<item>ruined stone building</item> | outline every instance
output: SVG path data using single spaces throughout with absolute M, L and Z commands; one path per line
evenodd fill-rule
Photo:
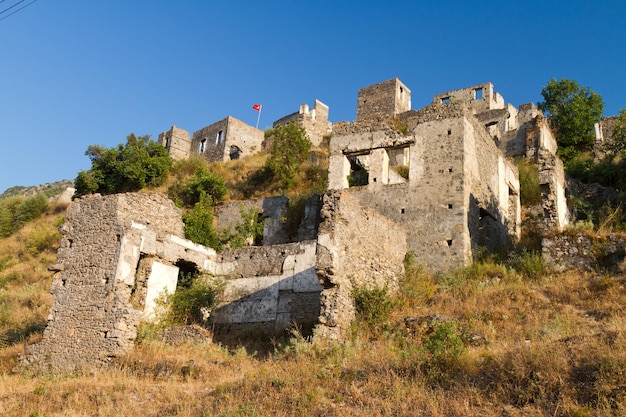
M 52 284 L 54 301 L 41 342 L 29 346 L 21 364 L 42 371 L 68 371 L 100 365 L 131 350 L 139 321 L 156 319 L 156 300 L 164 291 L 175 292 L 180 275 L 201 271 L 225 281 L 225 295 L 211 314 L 213 324 L 223 327 L 253 326 L 273 331 L 296 325 L 309 330 L 314 338 L 342 339 L 356 315 L 352 292 L 354 286 L 397 288 L 406 252 L 412 251 L 417 261 L 433 272 L 469 264 L 477 247 L 499 248 L 518 238 L 520 231 L 520 189 L 517 169 L 508 156 L 532 158 L 539 168 L 545 224 L 560 229 L 567 223 L 562 163 L 556 156 L 556 143 L 543 117 L 533 105 L 507 106 L 489 83 L 436 95 L 432 104 L 419 110 L 411 110 L 411 91 L 396 78 L 359 90 L 356 121 L 335 123 L 330 134 L 328 192 L 309 198 L 295 241 L 286 234 L 284 220 L 289 201 L 284 197 L 223 204 L 216 214 L 219 229 L 231 227 L 241 219 L 241 209 L 256 208 L 265 225 L 261 245 L 217 252 L 184 239 L 181 211 L 163 195 L 144 193 L 87 196 L 73 201 L 68 208 Z M 236 145 L 244 155 L 256 152 L 257 131 L 230 117 L 192 134 L 175 127 L 160 136 L 161 143 L 178 159 L 198 152 L 222 160 L 232 157 L 229 148 Z M 317 100 L 313 110 L 301 106 L 301 111 L 283 118 L 282 122 L 322 123 L 319 134 L 326 135 L 328 108 Z
M 301 127 L 305 130 L 309 139 L 315 147 L 321 144 L 323 138 L 328 136 L 332 131 L 332 123 L 328 120 L 329 112 L 329 107 L 320 101 L 316 99 L 313 109 L 309 109 L 308 104 L 301 104 L 299 111 L 288 115 L 272 123 L 274 128 L 293 122 L 297 123 Z
M 415 253 L 416 259 L 431 271 L 441 271 L 471 263 L 473 250 L 480 247 L 496 250 L 520 236 L 520 194 L 517 169 L 507 156 L 526 156 L 538 160 L 547 221 L 560 228 L 567 223 L 567 208 L 565 204 L 563 167 L 556 155 L 556 143 L 542 117 L 530 107 L 519 113 L 512 105 L 507 105 L 490 83 L 453 91 L 435 96 L 433 104 L 419 110 L 410 110 L 410 90 L 397 78 L 359 90 L 356 119 L 353 123 L 335 123 L 330 142 L 329 189 L 348 189 L 363 207 L 371 207 L 407 230 L 408 249 Z
M 612 143 L 613 130 L 617 127 L 619 120 L 619 116 L 611 116 L 609 117 L 603 117 L 599 122 L 594 125 L 595 131 L 594 156 L 597 161 L 603 158 L 607 153 L 607 145 Z
M 167 131 L 160 134 L 158 140 L 168 151 L 174 159 L 186 159 L 193 155 L 205 156 L 210 161 L 225 161 L 233 159 L 238 159 L 243 156 L 251 155 L 261 150 L 264 137 L 264 132 L 249 125 L 233 117 L 229 116 L 224 119 L 198 130 L 191 135 L 186 130 L 173 126 Z

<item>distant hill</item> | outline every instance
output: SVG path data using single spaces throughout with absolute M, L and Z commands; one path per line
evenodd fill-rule
M 0 199 L 20 195 L 26 197 L 41 193 L 45 194 L 48 197 L 54 197 L 61 194 L 69 187 L 74 187 L 74 180 L 63 180 L 56 182 L 43 184 L 36 186 L 14 186 L 7 189 L 0 195 Z

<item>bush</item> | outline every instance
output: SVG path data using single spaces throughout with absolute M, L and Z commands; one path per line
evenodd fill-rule
M 247 212 L 240 207 L 240 214 L 243 220 L 235 226 L 236 233 L 229 238 L 230 247 L 235 248 L 239 248 L 247 246 L 249 238 L 254 245 L 260 245 L 263 239 L 264 223 L 259 217 L 259 213 L 256 208 L 252 208 Z
M 354 301 L 358 319 L 363 321 L 372 327 L 376 327 L 388 319 L 394 306 L 392 299 L 386 287 L 381 288 L 379 287 L 369 288 L 362 286 L 356 286 L 353 290 L 352 294 Z
M 185 206 L 189 207 L 193 206 L 200 201 L 202 197 L 206 195 L 210 197 L 212 202 L 215 203 L 222 200 L 227 193 L 227 189 L 224 180 L 216 174 L 202 170 L 193 175 L 195 176 L 183 186 L 181 196 L 183 202 Z
M 77 197 L 93 193 L 109 194 L 134 191 L 138 191 L 147 186 L 159 186 L 167 180 L 168 173 L 172 163 L 172 159 L 165 148 L 159 144 L 151 140 L 149 135 L 137 137 L 133 134 L 129 134 L 126 145 L 118 144 L 117 148 L 105 148 L 95 145 L 89 146 L 85 154 L 91 159 L 91 170 L 79 172 L 75 182 L 76 190 L 75 196 Z
M 211 198 L 205 194 L 195 206 L 183 215 L 183 221 L 185 225 L 185 237 L 194 242 L 219 250 L 222 248 L 221 240 L 213 227 L 213 207 Z
M 266 166 L 280 179 L 284 188 L 287 189 L 291 188 L 294 184 L 295 175 L 300 166 L 307 158 L 312 145 L 311 141 L 307 138 L 306 131 L 302 128 L 293 122 L 286 125 L 280 126 L 274 129 L 272 133 L 273 139 L 273 146 Z
M 424 360 L 422 367 L 428 378 L 439 383 L 447 382 L 459 368 L 459 360 L 466 350 L 456 323 L 451 321 L 437 324 L 432 332 L 424 338 L 422 345 Z
M 205 324 L 205 319 L 216 304 L 220 295 L 223 291 L 224 286 L 222 282 L 215 280 L 211 280 L 201 274 L 181 279 L 181 282 L 173 294 L 169 294 L 158 304 L 165 305 L 166 309 L 166 313 L 161 319 L 163 324 L 168 325 L 176 325 Z M 188 286 L 180 285 L 186 282 L 189 282 Z
M 34 255 L 38 254 L 46 250 L 53 250 L 60 239 L 60 234 L 57 228 L 47 224 L 45 224 L 37 227 L 29 234 L 26 245 L 29 252 Z
M 11 197 L 0 200 L 0 237 L 7 237 L 14 233 L 28 222 L 37 218 L 47 210 L 49 204 L 47 199 L 43 194 L 38 194 L 28 198 L 19 196 Z
M 548 268 L 543 258 L 540 253 L 524 250 L 510 256 L 508 262 L 509 266 L 515 270 L 515 271 L 532 280 L 540 280 L 547 272 Z
M 522 205 L 527 206 L 539 204 L 541 203 L 541 191 L 539 183 L 538 169 L 536 164 L 524 158 L 519 158 L 515 161 L 519 172 L 520 192 L 520 198 Z

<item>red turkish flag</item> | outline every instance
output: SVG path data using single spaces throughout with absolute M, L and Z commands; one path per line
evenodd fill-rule
M 254 104 L 252 107 L 253 109 L 257 111 L 261 111 L 262 105 L 260 104 Z

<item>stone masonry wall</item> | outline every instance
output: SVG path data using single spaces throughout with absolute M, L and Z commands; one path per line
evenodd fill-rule
M 158 143 L 165 147 L 173 158 L 177 160 L 185 159 L 189 157 L 191 153 L 191 135 L 185 130 L 172 125 L 171 130 L 161 133 L 158 138 Z
M 103 197 L 97 195 L 85 197 L 72 203 L 68 208 L 65 224 L 61 227 L 62 237 L 56 265 L 51 268 L 55 271 L 51 292 L 55 298 L 41 342 L 28 347 L 22 364 L 42 372 L 53 371 L 70 372 L 77 368 L 106 364 L 111 357 L 125 353 L 132 348 L 137 326 L 143 313 L 134 309 L 129 301 L 132 285 L 119 278 L 120 250 L 133 218 L 140 218 L 153 226 L 155 233 L 167 231 L 182 234 L 182 223 L 179 210 L 163 196 L 153 195 L 146 197 L 130 194 L 122 194 Z
M 397 289 L 399 280 L 403 273 L 403 262 L 406 252 L 406 232 L 393 222 L 371 209 L 363 209 L 358 200 L 345 191 L 328 191 L 323 197 L 320 226 L 317 242 L 316 267 L 318 276 L 323 286 L 321 294 L 321 310 L 318 325 L 314 331 L 315 337 L 340 339 L 345 336 L 355 315 L 355 310 L 352 292 L 354 285 L 387 288 L 392 292 Z
M 357 114 L 356 121 L 360 120 L 379 117 L 391 117 L 409 110 L 411 106 L 411 100 L 410 91 L 399 79 L 396 78 L 360 89 L 358 93 L 357 110 Z
M 264 138 L 264 132 L 230 116 L 224 119 L 203 128 L 193 133 L 191 144 L 191 154 L 200 154 L 206 157 L 210 161 L 225 161 L 231 159 L 231 151 L 232 147 L 238 147 L 237 158 L 247 155 L 251 155 L 261 150 L 261 146 Z

